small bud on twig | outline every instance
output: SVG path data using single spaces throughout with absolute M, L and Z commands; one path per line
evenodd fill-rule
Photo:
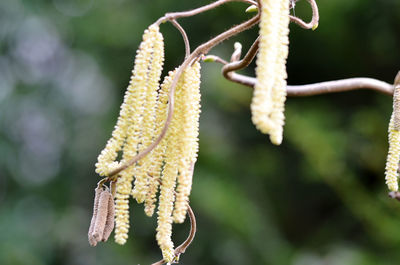
M 258 11 L 258 7 L 256 5 L 252 5 L 248 7 L 245 11 L 247 13 L 259 12 Z

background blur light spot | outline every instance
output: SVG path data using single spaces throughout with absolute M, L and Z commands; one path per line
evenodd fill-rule
M 91 9 L 93 5 L 94 0 L 71 0 L 67 1 L 61 0 L 53 0 L 54 5 L 58 11 L 68 16 L 81 16 L 83 15 Z

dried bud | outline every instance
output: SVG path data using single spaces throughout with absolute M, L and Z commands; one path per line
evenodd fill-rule
M 88 237 L 89 243 L 91 246 L 95 246 L 97 245 L 97 241 L 92 235 L 94 230 L 97 214 L 98 216 L 98 209 L 100 194 L 102 193 L 103 189 L 98 187 L 98 188 L 95 189 L 95 197 L 94 202 L 93 213 L 89 229 L 88 233 Z
M 105 242 L 107 241 L 112 232 L 114 228 L 114 221 L 115 215 L 114 202 L 112 194 L 110 194 L 108 204 L 108 208 L 106 221 L 103 234 L 102 237 L 102 241 Z
M 90 227 L 89 229 L 88 236 L 89 242 L 91 246 L 96 246 L 99 241 L 106 241 L 113 229 L 114 225 L 114 204 L 113 199 L 110 192 L 108 188 L 104 189 L 102 187 L 98 187 L 95 191 L 94 209 Z
M 101 241 L 103 234 L 105 225 L 107 220 L 108 210 L 108 206 L 110 194 L 108 190 L 103 190 L 100 195 L 97 214 L 93 231 L 92 235 L 95 240 L 97 241 Z

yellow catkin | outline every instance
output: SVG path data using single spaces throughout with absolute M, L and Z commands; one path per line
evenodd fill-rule
M 386 183 L 390 191 L 398 191 L 398 179 L 399 175 L 398 172 L 399 168 L 400 152 L 400 71 L 395 80 L 394 84 L 393 107 L 393 111 L 390 120 L 388 131 L 389 148 L 388 153 L 385 171 L 385 175 Z
M 103 149 L 98 158 L 98 162 L 96 164 L 96 172 L 102 176 L 106 176 L 111 170 L 110 166 L 112 166 L 117 157 L 118 152 L 122 149 L 123 144 L 128 136 L 128 130 L 133 121 L 137 124 L 138 120 L 132 120 L 132 114 L 137 110 L 138 106 L 143 105 L 143 78 L 146 74 L 150 61 L 152 49 L 152 40 L 151 35 L 153 35 L 153 31 L 146 30 L 143 36 L 143 40 L 140 45 L 135 60 L 135 65 L 129 85 L 125 94 L 124 99 L 116 125 L 112 133 L 112 137 L 108 141 L 105 148 Z
M 284 114 L 284 107 L 286 99 L 287 74 L 286 69 L 286 60 L 288 56 L 289 34 L 289 24 L 290 20 L 289 15 L 290 14 L 289 7 L 289 1 L 281 0 L 281 15 L 279 27 L 280 41 L 279 49 L 279 53 L 277 57 L 276 68 L 277 73 L 275 76 L 275 83 L 273 87 L 273 96 L 272 94 L 273 102 L 273 109 L 271 114 L 271 118 L 275 124 L 275 128 L 270 132 L 270 136 L 271 142 L 278 145 L 282 142 L 283 138 L 283 129 L 285 117 Z
M 200 65 L 197 61 L 192 67 L 188 68 L 184 75 L 184 83 L 182 89 L 182 95 L 176 103 L 180 108 L 179 118 L 182 128 L 179 132 L 179 145 L 178 168 L 179 172 L 178 179 L 178 185 L 176 191 L 176 197 L 173 215 L 174 221 L 181 224 L 185 219 L 188 201 L 191 190 L 193 169 L 194 164 L 197 158 L 198 144 L 200 105 Z
M 397 172 L 399 167 L 400 153 L 400 132 L 394 128 L 394 115 L 392 114 L 389 125 L 389 131 L 388 129 L 389 137 L 389 148 L 386 165 L 385 172 L 385 177 L 386 183 L 390 191 L 398 191 L 398 174 Z
M 178 162 L 177 158 L 179 155 L 179 132 L 181 129 L 181 125 L 179 122 L 178 115 L 181 111 L 181 107 L 179 104 L 174 106 L 174 110 L 172 119 L 166 135 L 167 146 L 165 154 L 165 163 L 162 174 L 161 180 L 162 184 L 160 190 L 158 213 L 158 222 L 156 238 L 159 245 L 162 251 L 163 257 L 166 262 L 172 262 L 174 255 L 174 245 L 171 238 L 172 234 L 172 224 L 173 220 L 172 215 L 175 197 L 175 188 L 178 171 Z M 183 78 L 180 78 L 176 88 L 175 97 L 175 102 L 179 102 L 182 94 Z
M 120 177 L 117 182 L 117 191 L 115 195 L 115 242 L 122 245 L 125 244 L 128 237 L 129 227 L 129 199 L 131 188 L 131 182 L 126 181 L 125 172 L 122 172 Z
M 143 120 L 141 128 L 142 133 L 141 138 L 140 150 L 147 148 L 158 135 L 155 134 L 156 125 L 155 114 L 156 110 L 157 94 L 164 58 L 164 44 L 162 35 L 157 29 L 154 39 L 154 45 L 152 57 L 152 62 L 148 73 L 146 99 L 142 119 Z M 148 175 L 148 171 L 152 161 L 152 152 L 139 162 L 135 169 L 135 186 L 132 194 L 138 203 L 142 203 L 145 199 L 149 187 L 148 184 L 149 179 Z
M 269 134 L 271 142 L 278 145 L 282 142 L 282 135 L 284 119 L 283 113 L 286 96 L 286 73 L 285 64 L 287 56 L 289 13 L 289 0 L 262 0 L 260 30 L 260 48 L 257 60 L 257 66 L 256 70 L 257 80 L 251 105 L 252 117 L 252 121 L 261 132 Z
M 148 216 L 152 216 L 154 212 L 155 208 L 156 196 L 160 182 L 161 172 L 165 156 L 166 145 L 167 143 L 166 138 L 165 138 L 156 146 L 151 155 L 152 164 L 150 166 L 149 173 L 149 177 L 148 190 L 146 195 L 145 204 L 145 212 Z M 167 115 L 168 100 L 169 90 L 172 83 L 172 80 L 176 73 L 176 70 L 169 72 L 169 75 L 165 77 L 160 89 L 157 102 L 156 121 L 157 126 L 155 132 L 156 137 L 160 134 L 166 121 Z
M 158 26 L 151 26 L 145 32 L 135 60 L 135 65 L 130 83 L 127 90 L 119 119 L 124 120 L 123 124 L 127 127 L 125 143 L 123 147 L 122 164 L 128 161 L 137 154 L 142 134 L 141 128 L 142 124 L 142 116 L 144 111 L 146 99 L 148 78 L 151 65 L 152 54 L 154 53 L 154 44 L 158 31 Z M 121 172 L 116 184 L 115 207 L 115 241 L 120 244 L 124 244 L 128 238 L 129 224 L 129 198 L 132 188 L 132 182 L 135 171 L 135 167 L 132 166 Z

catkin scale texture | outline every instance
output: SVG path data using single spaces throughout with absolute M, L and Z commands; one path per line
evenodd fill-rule
M 172 234 L 172 224 L 173 220 L 172 215 L 174 205 L 176 180 L 178 172 L 178 162 L 177 158 L 179 155 L 179 132 L 181 128 L 178 117 L 179 115 L 180 107 L 177 103 L 181 101 L 182 91 L 184 76 L 181 76 L 176 87 L 175 96 L 175 103 L 174 110 L 169 128 L 168 129 L 165 139 L 167 143 L 165 153 L 165 163 L 162 174 L 158 210 L 158 215 L 156 240 L 161 249 L 163 257 L 167 262 L 172 262 L 174 255 L 174 245 L 171 238 Z
M 197 158 L 200 106 L 200 65 L 197 61 L 192 67 L 188 68 L 184 75 L 184 83 L 182 89 L 182 94 L 179 101 L 175 102 L 180 106 L 180 111 L 177 118 L 180 120 L 181 128 L 178 138 L 180 142 L 179 143 L 178 169 L 179 173 L 177 177 L 178 185 L 176 189 L 176 198 L 173 216 L 175 222 L 181 223 L 185 220 L 187 208 L 192 182 L 192 177 L 194 164 Z
M 152 216 L 154 212 L 155 208 L 156 196 L 161 179 L 161 174 L 165 158 L 165 153 L 167 145 L 167 141 L 165 137 L 160 143 L 156 146 L 151 155 L 152 163 L 149 170 L 149 176 L 148 190 L 146 195 L 145 204 L 145 212 L 148 216 Z M 156 112 L 156 128 L 155 135 L 159 135 L 162 130 L 162 126 L 158 126 L 161 124 L 164 124 L 167 118 L 167 114 L 168 100 L 169 90 L 172 83 L 172 80 L 176 74 L 176 70 L 169 72 L 168 76 L 166 76 L 162 84 L 159 92 L 158 97 Z
M 172 262 L 174 257 L 173 243 L 171 238 L 172 234 L 172 222 L 183 222 L 187 209 L 188 198 L 191 190 L 193 165 L 197 157 L 198 143 L 198 125 L 200 110 L 200 65 L 197 61 L 192 66 L 187 68 L 179 80 L 176 89 L 174 110 L 169 128 L 165 139 L 166 147 L 164 157 L 164 165 L 161 177 L 161 183 L 158 212 L 158 222 L 156 238 L 163 254 L 163 258 L 168 262 Z M 175 191 L 175 188 L 178 181 L 178 186 Z
M 288 53 L 289 0 L 261 0 L 261 7 L 260 36 L 260 46 L 257 61 L 256 76 L 257 74 L 257 82 L 255 87 L 251 105 L 252 117 L 253 122 L 259 130 L 263 133 L 269 134 L 271 142 L 278 145 L 282 142 L 284 119 L 284 105 L 286 98 L 286 60 Z
M 146 97 L 143 109 L 142 120 L 143 118 L 141 129 L 142 133 L 141 138 L 141 149 L 140 151 L 149 146 L 151 143 L 155 134 L 156 124 L 156 109 L 159 84 L 164 58 L 164 52 L 163 38 L 160 32 L 156 32 L 154 39 L 154 44 L 150 68 L 149 69 L 147 80 L 147 86 Z M 135 181 L 135 186 L 132 194 L 136 199 L 140 203 L 144 202 L 149 186 L 149 171 L 153 157 L 152 152 L 141 160 L 136 168 Z
M 394 114 L 392 114 L 389 125 L 389 131 L 388 129 L 389 137 L 388 135 L 389 141 L 389 147 L 386 165 L 385 170 L 385 177 L 386 183 L 390 191 L 398 191 L 398 172 L 400 156 L 400 132 L 394 129 Z

